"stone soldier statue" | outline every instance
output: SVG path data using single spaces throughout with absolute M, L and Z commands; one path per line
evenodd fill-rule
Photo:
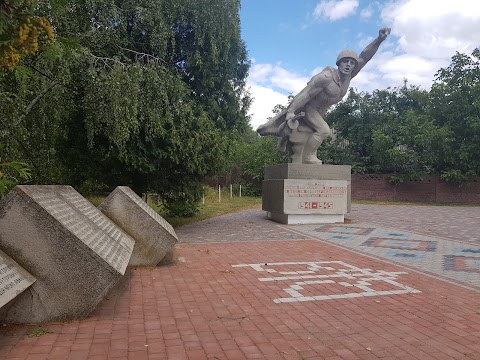
M 347 93 L 350 82 L 373 56 L 377 51 L 380 45 L 390 33 L 390 28 L 381 28 L 378 37 L 361 52 L 360 56 L 356 55 L 354 51 L 344 50 L 338 55 L 336 63 L 337 68 L 327 67 L 318 74 L 312 77 L 303 90 L 296 95 L 286 110 L 281 112 L 257 129 L 258 133 L 263 136 L 271 135 L 279 137 L 278 151 L 288 151 L 291 163 L 321 164 L 322 162 L 316 157 L 317 150 L 321 143 L 330 136 L 330 129 L 324 118 L 326 112 L 330 106 L 339 102 Z

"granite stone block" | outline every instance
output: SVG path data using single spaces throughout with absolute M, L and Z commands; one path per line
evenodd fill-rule
M 133 190 L 126 186 L 119 186 L 114 190 L 98 208 L 135 240 L 135 246 L 129 264 L 131 266 L 155 266 L 172 250 L 178 239 L 172 226 L 166 221 L 137 195 Z
M 49 185 L 39 186 L 16 186 L 0 203 L 0 248 L 23 268 L 38 280 L 15 299 L 15 303 L 10 307 L 3 320 L 18 323 L 32 323 L 57 320 L 67 320 L 85 317 L 93 310 L 106 294 L 124 274 L 134 248 L 134 240 L 117 226 L 100 211 L 71 187 Z

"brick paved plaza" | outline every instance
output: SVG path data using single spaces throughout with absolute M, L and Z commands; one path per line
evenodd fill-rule
M 480 359 L 480 207 L 381 206 L 377 205 L 355 205 L 345 224 L 286 226 L 266 220 L 264 211 L 252 210 L 218 217 L 176 229 L 180 242 L 175 249 L 177 263 L 164 267 L 130 268 L 122 281 L 89 317 L 80 321 L 34 325 L 3 326 L 0 332 L 0 359 L 192 359 L 232 360 L 241 359 L 344 359 Z

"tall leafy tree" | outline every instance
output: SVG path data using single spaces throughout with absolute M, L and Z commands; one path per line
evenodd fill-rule
M 430 93 L 432 108 L 432 115 L 439 126 L 443 126 L 449 128 L 449 136 L 444 139 L 449 145 L 438 157 L 438 171 L 445 180 L 461 183 L 469 178 L 480 174 L 480 163 L 477 156 L 480 151 L 480 49 L 476 48 L 471 55 L 458 53 L 452 57 L 452 62 L 448 67 L 440 69 L 437 73 L 435 82 Z
M 84 190 L 111 188 L 119 184 L 131 185 L 137 192 L 156 191 L 171 203 L 188 203 L 188 207 L 178 210 L 185 213 L 194 206 L 201 179 L 216 170 L 227 148 L 230 132 L 241 133 L 250 131 L 246 113 L 250 100 L 244 88 L 249 66 L 244 45 L 240 37 L 238 11 L 240 1 L 230 0 L 196 1 L 185 0 L 143 1 L 84 0 L 70 2 L 51 18 L 59 38 L 57 48 L 24 64 L 28 70 L 21 82 L 15 75 L 3 83 L 15 84 L 19 91 L 14 95 L 23 99 L 35 97 L 32 87 L 33 81 L 48 94 L 35 104 L 38 111 L 30 113 L 18 132 L 20 139 L 41 135 L 49 139 L 40 139 L 38 147 L 48 148 L 59 161 L 65 170 L 59 176 L 50 168 L 44 181 L 68 182 Z M 43 125 L 35 133 L 29 132 L 27 124 Z M 32 146 L 23 153 L 37 154 Z M 51 131 L 46 135 L 47 126 Z M 45 146 L 46 141 L 53 146 Z
M 428 92 L 413 86 L 407 86 L 406 82 L 403 87 L 391 89 L 377 90 L 370 93 L 357 93 L 352 89 L 347 99 L 336 107 L 328 116 L 328 120 L 332 122 L 334 128 L 339 131 L 338 139 L 326 150 L 335 155 L 333 159 L 348 160 L 344 163 L 352 163 L 354 172 L 393 173 L 392 181 L 402 181 L 418 179 L 434 171 L 436 163 L 436 156 L 443 147 L 443 140 L 448 134 L 448 130 L 435 124 L 430 114 L 430 106 Z M 339 158 L 339 153 L 344 155 Z
M 2 0 L 0 3 L 0 67 L 11 71 L 23 57 L 35 55 L 43 45 L 53 41 L 54 35 L 54 31 L 49 21 L 43 16 L 39 16 L 38 11 L 38 1 L 30 0 Z
M 29 60 L 54 41 L 54 31 L 49 20 L 41 14 L 39 2 L 34 0 L 2 0 L 0 4 L 0 111 L 1 115 L 0 120 L 0 196 L 4 195 L 8 190 L 19 182 L 29 180 L 31 175 L 29 164 L 21 161 L 12 161 L 12 159 L 27 159 L 31 167 L 30 157 L 26 148 L 28 141 L 26 132 L 21 130 L 25 127 L 25 120 L 36 104 L 48 90 L 39 90 L 34 88 L 27 91 L 26 79 L 30 73 L 29 69 L 18 65 L 22 59 Z M 30 92 L 29 98 L 22 96 L 20 92 Z M 58 6 L 58 1 L 52 1 L 52 6 Z

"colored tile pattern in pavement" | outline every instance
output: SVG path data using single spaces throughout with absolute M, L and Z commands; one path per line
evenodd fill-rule
M 360 235 L 367 235 L 372 232 L 374 228 L 363 227 L 353 226 L 346 227 L 342 225 L 323 225 L 321 228 L 323 232 L 328 233 L 339 234 Z
M 455 255 L 444 255 L 444 269 L 449 270 L 461 272 L 469 272 L 480 273 L 480 257 L 457 256 Z
M 449 239 L 422 235 L 395 229 L 358 224 L 353 225 L 345 224 L 341 225 L 301 225 L 289 227 L 300 234 L 309 235 L 313 238 L 374 256 L 390 260 L 416 270 L 431 274 L 443 279 L 447 279 L 463 286 L 467 286 L 475 290 L 480 291 L 479 265 L 480 261 L 480 247 L 472 243 L 467 244 Z M 361 228 L 369 230 L 362 233 Z M 344 234 L 350 234 L 346 238 Z
M 361 244 L 361 246 L 380 247 L 394 249 L 408 250 L 425 251 L 436 251 L 437 241 L 427 241 L 407 239 L 399 239 L 396 235 L 391 238 L 377 237 L 372 237 L 368 238 L 368 240 Z
M 361 204 L 352 204 L 352 212 L 345 217 L 354 225 L 359 224 L 366 224 L 389 228 L 400 229 L 407 232 L 419 233 L 434 237 L 447 238 L 451 240 L 475 244 L 480 246 L 479 224 L 480 214 L 480 206 L 440 206 L 418 205 L 383 205 Z

